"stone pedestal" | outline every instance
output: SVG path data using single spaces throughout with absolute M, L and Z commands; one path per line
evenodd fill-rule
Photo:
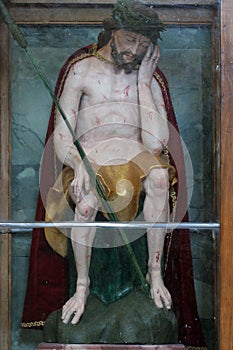
M 48 343 L 69 344 L 101 344 L 96 349 L 101 349 L 102 344 L 122 344 L 124 349 L 126 344 L 174 344 L 178 343 L 178 332 L 176 319 L 173 310 L 157 309 L 153 300 L 149 298 L 141 288 L 133 291 L 126 296 L 108 305 L 103 304 L 99 299 L 92 295 L 89 296 L 86 305 L 85 312 L 79 322 L 75 325 L 70 323 L 64 324 L 61 319 L 61 310 L 54 311 L 46 320 L 44 328 L 44 341 Z
M 69 344 L 47 343 L 42 343 L 34 350 L 141 350 L 139 349 L 146 350 L 185 350 L 185 346 L 181 344 L 165 345 L 119 345 L 107 344 L 109 345 L 103 344 L 87 344 L 89 345 L 81 344 L 83 345 L 77 344 Z

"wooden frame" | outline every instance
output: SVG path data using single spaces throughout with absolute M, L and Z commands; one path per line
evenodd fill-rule
M 64 6 L 64 3 L 58 7 L 37 5 L 35 12 L 34 5 L 34 0 L 30 6 L 31 7 L 11 7 L 10 12 L 13 18 L 20 24 L 39 24 L 43 23 L 56 24 L 70 24 L 101 23 L 102 19 L 110 16 L 112 9 L 112 5 L 99 4 L 98 6 L 92 7 L 95 5 L 90 5 L 90 7 L 84 6 L 85 7 L 77 6 Z M 188 7 L 189 11 L 187 11 L 187 7 L 175 7 L 177 6 L 168 9 L 163 3 L 163 6 L 158 7 L 158 12 L 161 19 L 167 23 L 181 23 L 186 24 L 193 23 L 202 24 L 211 23 L 213 19 L 213 14 L 214 10 L 213 6 L 205 6 L 196 16 L 196 11 L 195 7 Z M 91 6 L 95 11 L 90 11 Z M 159 6 L 158 2 L 155 3 Z
M 233 5 L 232 0 L 220 0 L 221 9 L 220 14 L 221 71 L 220 89 L 221 93 L 221 105 L 216 108 L 221 110 L 220 128 L 221 144 L 221 165 L 220 188 L 221 207 L 220 214 L 221 233 L 220 248 L 221 265 L 220 272 L 220 350 L 227 350 L 233 348 L 233 296 L 232 292 L 233 286 L 233 262 L 231 248 L 233 244 L 232 224 L 233 208 L 233 183 L 232 179 L 233 169 L 233 154 L 232 150 L 233 140 L 233 120 L 231 116 L 231 110 L 233 103 L 233 98 L 231 84 L 233 80 L 232 62 L 233 22 Z M 98 1 L 90 0 L 84 3 L 80 0 L 52 0 L 48 1 L 42 0 L 31 0 L 25 1 L 13 0 L 7 2 L 11 14 L 17 23 L 24 24 L 86 23 L 98 23 L 110 13 L 113 1 L 102 0 Z M 10 175 L 11 157 L 10 151 L 11 137 L 11 118 L 9 84 L 9 55 L 10 51 L 9 34 L 5 24 L 1 20 L 0 27 L 1 48 L 0 53 L 0 70 L 1 74 L 0 87 L 0 117 L 1 131 L 0 140 L 1 144 L 0 159 L 1 164 L 0 173 L 0 180 L 1 186 L 0 201 L 1 219 L 10 219 L 11 193 Z M 156 3 L 160 17 L 168 23 L 212 23 L 217 1 L 213 0 L 171 0 L 155 1 L 151 0 L 151 3 Z M 10 234 L 1 234 L 0 240 L 0 349 L 6 350 L 11 348 L 10 341 L 10 273 L 11 269 L 10 262 L 10 247 L 11 239 Z M 87 7 L 96 5 L 94 15 Z M 198 6 L 202 9 L 198 18 L 195 11 Z M 59 3 L 59 7 L 52 6 Z M 168 9 L 167 5 L 174 5 Z
M 0 139 L 0 182 L 2 185 L 0 196 L 0 212 L 1 219 L 7 220 L 10 216 L 10 198 L 11 194 L 10 177 L 10 171 L 11 157 L 10 153 L 11 135 L 11 120 L 9 85 L 9 59 L 8 55 L 10 43 L 8 30 L 4 24 L 0 21 L 0 42 L 5 44 L 0 53 L 0 70 L 1 74 L 0 85 L 0 124 L 1 128 Z M 0 349 L 10 349 L 10 289 L 11 269 L 10 256 L 11 236 L 5 232 L 6 234 L 0 235 L 0 340 Z
M 185 346 L 180 344 L 176 345 L 109 345 L 105 344 L 99 345 L 81 344 L 83 345 L 74 344 L 68 345 L 64 344 L 42 343 L 35 349 L 38 350 L 126 350 L 124 349 L 131 350 L 185 350 Z
M 221 214 L 220 221 L 221 225 L 220 248 L 220 345 L 223 350 L 233 348 L 233 296 L 232 292 L 233 284 L 233 261 L 232 257 L 233 239 L 232 229 L 233 203 L 232 197 L 233 193 L 233 183 L 232 179 L 233 173 L 233 155 L 232 151 L 233 141 L 233 128 L 232 107 L 233 102 L 232 87 L 233 76 L 232 65 L 233 54 L 232 51 L 233 29 L 233 20 L 232 16 L 233 10 L 233 4 L 231 0 L 222 0 L 221 13 L 221 179 L 220 183 L 221 207 Z

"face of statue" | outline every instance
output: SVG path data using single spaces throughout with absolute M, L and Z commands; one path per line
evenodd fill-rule
M 145 36 L 141 34 L 121 29 L 119 29 L 113 33 L 111 44 L 112 52 L 112 56 L 115 64 L 118 69 L 124 69 L 126 73 L 130 73 L 134 69 L 140 64 L 146 52 L 148 47 L 151 43 L 150 39 Z

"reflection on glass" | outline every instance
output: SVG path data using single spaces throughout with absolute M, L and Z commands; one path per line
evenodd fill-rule
M 169 81 L 170 90 L 182 137 L 191 157 L 194 173 L 194 186 L 189 211 L 191 222 L 213 221 L 213 202 L 214 198 L 213 187 L 213 144 L 212 135 L 213 123 L 212 100 L 212 69 L 211 29 L 207 27 L 185 27 L 171 26 L 164 32 L 160 43 L 161 57 L 159 65 Z M 12 42 L 12 155 L 12 200 L 13 206 L 12 219 L 22 221 L 33 221 L 36 201 L 39 185 L 38 175 L 51 104 L 50 98 L 40 82 L 23 52 L 16 43 Z M 60 68 L 68 56 L 78 48 L 94 42 L 99 32 L 99 28 L 82 27 L 44 26 L 39 29 L 35 27 L 21 28 L 26 35 L 31 50 L 53 86 Z M 214 278 L 213 243 L 211 233 L 191 233 L 191 239 L 198 307 L 209 350 L 214 348 Z M 40 341 L 41 333 L 31 331 L 23 332 L 19 329 L 25 292 L 30 239 L 28 234 L 20 234 L 14 237 L 12 247 L 13 264 L 12 279 L 12 309 L 14 313 L 12 320 L 12 349 L 16 350 L 21 345 L 25 349 L 33 349 L 33 343 Z

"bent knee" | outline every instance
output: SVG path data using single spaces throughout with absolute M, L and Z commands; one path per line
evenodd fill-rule
M 80 217 L 80 216 L 86 219 L 86 220 L 91 219 L 93 215 L 96 211 L 96 209 L 90 206 L 86 203 L 83 201 L 82 201 L 76 204 L 76 211 L 75 209 L 76 216 Z
M 168 171 L 169 170 L 160 168 L 161 169 L 152 169 L 149 174 L 145 182 L 145 187 L 149 189 L 148 190 L 153 191 L 153 189 L 164 191 L 168 191 L 169 187 L 169 180 Z
M 73 193 L 72 198 L 75 205 L 75 215 L 76 219 L 91 220 L 93 220 L 97 212 L 98 208 L 98 201 L 95 195 L 91 192 L 90 191 L 88 195 L 81 195 L 81 196 L 77 198 Z

